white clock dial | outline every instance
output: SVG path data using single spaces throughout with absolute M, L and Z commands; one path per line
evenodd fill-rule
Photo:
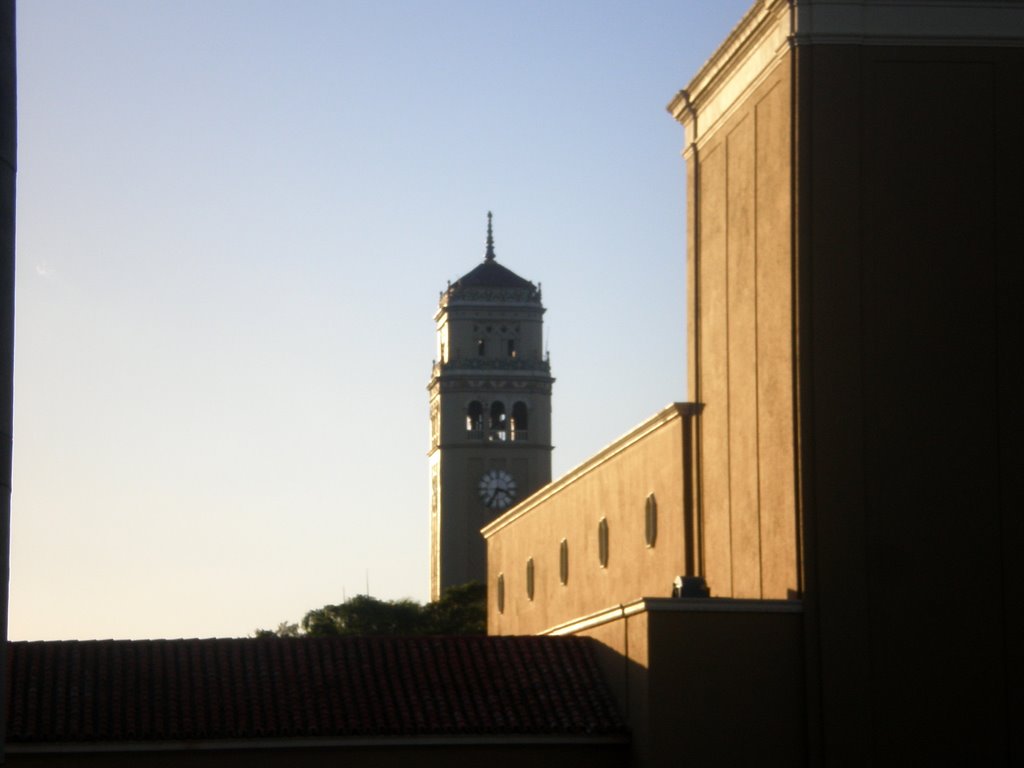
M 492 469 L 484 474 L 478 484 L 479 495 L 484 505 L 492 509 L 505 509 L 513 503 L 516 493 L 516 482 L 509 473 L 504 470 L 498 470 Z

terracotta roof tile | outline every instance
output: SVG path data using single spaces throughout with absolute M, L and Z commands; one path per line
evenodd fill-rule
M 608 735 L 624 733 L 624 726 L 597 668 L 587 639 L 570 637 L 403 637 L 17 642 L 8 644 L 8 739 L 13 742 L 129 741 L 290 737 L 486 735 Z

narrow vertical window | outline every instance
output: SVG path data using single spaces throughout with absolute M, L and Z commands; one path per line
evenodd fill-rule
M 654 492 L 647 496 L 645 503 L 645 542 L 647 547 L 651 548 L 655 546 L 657 535 L 657 504 Z
M 566 539 L 562 539 L 560 543 L 559 557 L 560 575 L 560 581 L 563 586 L 567 585 L 569 574 L 568 543 Z
M 528 412 L 526 404 L 522 401 L 518 401 L 513 405 L 512 416 L 510 422 L 510 432 L 512 440 L 526 440 L 528 437 Z
M 609 556 L 609 537 L 608 524 L 606 518 L 601 518 L 598 525 L 598 550 L 600 567 L 607 568 Z
M 466 431 L 471 432 L 482 433 L 483 425 L 483 406 L 480 401 L 473 400 L 468 404 L 466 414 Z
M 477 346 L 478 356 L 485 356 L 485 341 L 482 339 L 477 339 Z
M 507 438 L 507 415 L 504 403 L 497 401 L 494 401 L 490 407 L 489 440 L 505 441 Z
M 527 560 L 526 569 L 526 585 L 527 597 L 531 602 L 534 598 L 534 561 L 532 557 Z
M 511 339 L 507 341 L 507 352 L 509 358 L 516 358 L 516 353 L 515 340 Z
M 503 573 L 499 573 L 497 580 L 496 591 L 497 609 L 500 614 L 504 614 L 505 598 L 505 582 Z

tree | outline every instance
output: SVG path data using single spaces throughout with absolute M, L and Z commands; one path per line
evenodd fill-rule
M 462 634 L 481 635 L 486 634 L 486 586 L 479 582 L 470 582 L 465 584 L 451 587 L 445 590 L 440 600 L 428 604 L 423 607 L 426 629 L 425 634 L 438 634 L 451 635 Z
M 298 624 L 285 622 L 281 622 L 275 630 L 259 629 L 255 629 L 254 636 L 258 638 L 275 637 L 296 637 L 300 636 Z
M 397 601 L 382 601 L 367 595 L 358 595 L 339 605 L 329 605 L 308 612 L 302 620 L 302 628 L 307 636 L 316 637 L 347 635 L 418 635 L 422 619 L 422 607 L 414 601 L 406 599 Z
M 382 601 L 367 595 L 358 595 L 338 605 L 329 605 L 307 612 L 300 625 L 281 622 L 275 630 L 256 629 L 255 637 L 318 637 L 356 635 L 388 635 L 392 636 L 486 634 L 486 587 L 478 582 L 471 582 L 466 584 L 447 588 L 439 601 L 422 605 L 412 600 Z

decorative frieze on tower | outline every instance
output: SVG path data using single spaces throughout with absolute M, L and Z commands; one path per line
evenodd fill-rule
M 437 355 L 429 382 L 430 426 L 431 599 L 438 599 L 446 587 L 486 578 L 486 551 L 480 528 L 551 480 L 551 395 L 553 380 L 542 340 L 543 307 L 540 288 L 496 262 L 491 213 L 489 213 L 484 261 L 441 293 L 435 319 L 437 332 Z

